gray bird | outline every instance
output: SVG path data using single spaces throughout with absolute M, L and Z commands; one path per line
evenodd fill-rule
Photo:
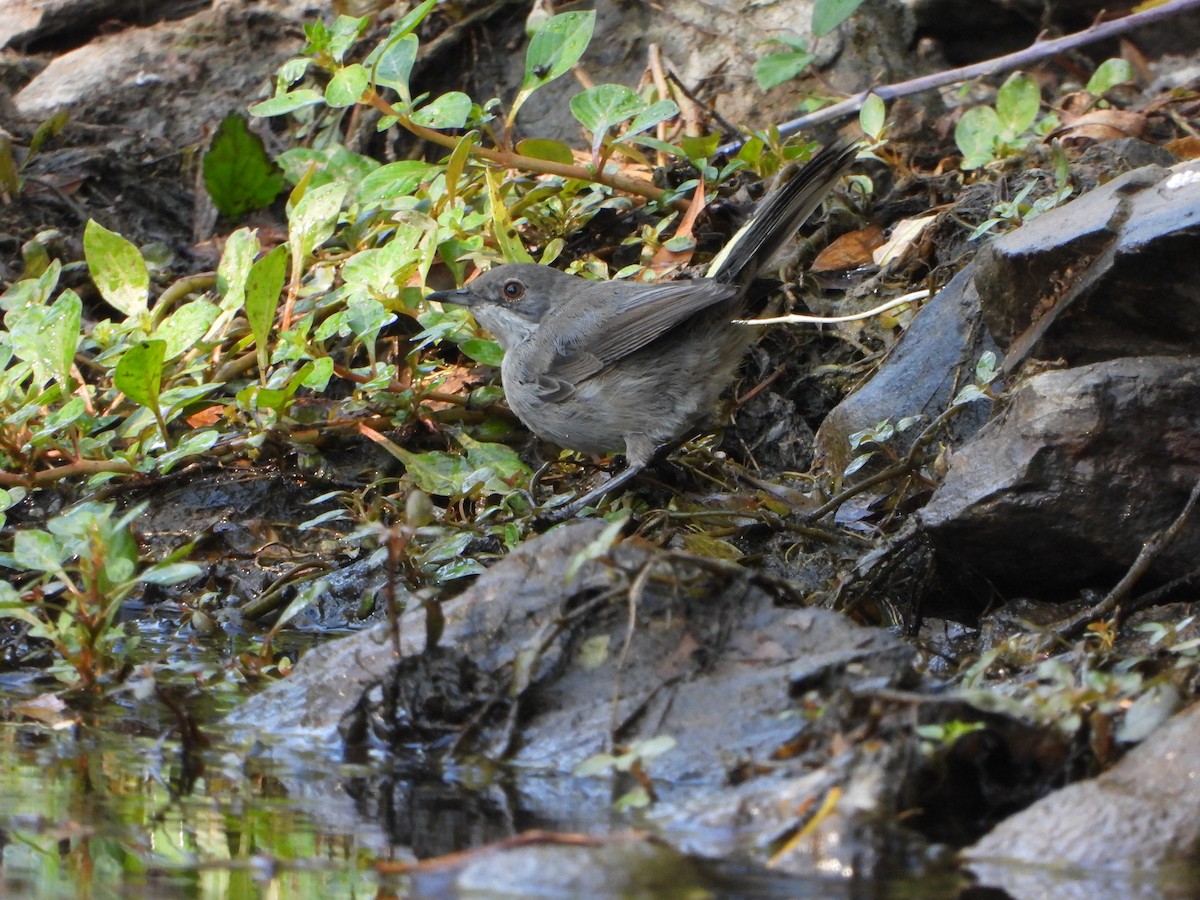
M 837 143 L 818 152 L 804 166 L 785 171 L 754 214 L 710 264 L 703 278 L 656 283 L 591 280 L 537 264 L 506 264 L 491 269 L 460 290 L 434 292 L 426 299 L 466 306 L 506 352 L 500 372 L 509 407 L 533 433 L 561 447 L 593 453 L 625 452 L 626 470 L 557 513 L 565 516 L 597 501 L 635 476 L 664 448 L 697 429 L 712 412 L 755 334 L 753 328 L 731 324 L 746 313 L 748 287 L 815 209 L 856 157 L 857 147 Z

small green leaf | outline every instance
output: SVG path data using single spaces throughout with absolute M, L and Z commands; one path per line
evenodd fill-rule
M 58 540 L 48 532 L 35 529 L 23 529 L 16 531 L 13 540 L 13 560 L 24 570 L 48 572 L 57 572 L 62 570 L 62 563 L 67 555 Z
M 532 476 L 532 471 L 512 448 L 504 444 L 480 442 L 465 434 L 457 434 L 456 439 L 467 452 L 467 460 L 475 470 L 488 469 L 493 475 L 485 481 L 485 490 L 496 493 L 505 493 L 513 488 L 526 485 Z
M 220 432 L 211 429 L 207 430 L 188 432 L 174 449 L 164 452 L 155 457 L 155 466 L 158 471 L 164 474 L 168 473 L 177 463 L 186 459 L 204 454 L 216 444 L 220 437 Z
M 455 497 L 461 495 L 463 482 L 473 469 L 464 457 L 437 451 L 414 453 L 397 447 L 393 450 L 402 461 L 408 475 L 416 486 L 427 493 L 437 496 Z
M 997 356 L 994 352 L 989 350 L 982 353 L 977 363 L 975 371 L 977 383 L 981 385 L 987 385 L 992 383 L 1000 374 Z
M 543 85 L 565 74 L 581 57 L 590 42 L 593 32 L 596 14 L 591 10 L 557 14 L 546 20 L 534 35 L 527 51 L 525 69 L 521 90 L 526 91 Z
M 757 60 L 754 70 L 755 78 L 762 90 L 768 90 L 799 76 L 809 66 L 813 59 L 811 54 L 795 50 L 769 54 Z
M 255 263 L 251 268 L 246 281 L 245 304 L 247 317 L 258 351 L 260 368 L 265 370 L 268 361 L 269 339 L 285 278 L 288 259 L 287 246 L 280 245 Z
M 73 385 L 71 370 L 80 337 L 82 302 L 74 291 L 66 289 L 51 306 L 32 306 L 14 310 L 8 314 L 9 330 L 8 339 L 14 354 L 32 365 L 35 380 L 42 386 L 51 378 L 69 389 Z
M 108 303 L 127 317 L 140 316 L 147 311 L 149 277 L 143 257 L 135 245 L 118 234 L 107 229 L 94 220 L 89 220 L 84 231 L 84 252 L 90 274 L 101 295 Z
M 297 110 L 310 106 L 318 105 L 324 102 L 324 97 L 316 90 L 304 88 L 282 93 L 273 97 L 250 106 L 248 111 L 255 117 L 269 117 L 288 114 Z
M 1096 96 L 1104 95 L 1110 90 L 1118 85 L 1134 81 L 1135 75 L 1132 64 L 1121 58 L 1110 58 L 1102 63 L 1093 74 L 1086 86 L 1087 91 Z
M 996 113 L 1001 126 L 1000 135 L 1003 140 L 1010 141 L 1018 137 L 1031 127 L 1036 119 L 1040 106 L 1041 99 L 1039 86 L 1033 77 L 1024 73 L 1016 72 L 1009 77 L 998 91 L 996 101 Z
M 471 111 L 472 101 L 466 94 L 459 92 L 449 92 L 437 98 L 427 105 L 412 114 L 412 118 L 417 124 L 436 129 L 456 129 L 463 128 Z
M 815 0 L 812 17 L 812 31 L 814 36 L 818 37 L 828 34 L 855 12 L 865 0 Z
M 499 367 L 503 360 L 503 351 L 495 341 L 481 338 L 469 338 L 457 344 L 463 353 L 472 359 L 485 365 Z
M 532 37 L 526 56 L 524 77 L 520 88 L 510 107 L 506 122 L 511 125 L 523 104 L 537 89 L 564 74 L 579 60 L 591 39 L 595 22 L 595 12 L 591 10 L 557 14 L 544 21 Z
M 260 137 L 249 129 L 244 116 L 234 113 L 222 121 L 203 160 L 203 172 L 205 187 L 218 210 L 225 218 L 236 219 L 249 212 L 269 205 L 284 187 L 283 172 L 270 158 Z
M 392 198 L 410 196 L 416 193 L 421 184 L 432 180 L 439 171 L 437 166 L 419 160 L 401 160 L 381 166 L 363 178 L 356 187 L 354 198 L 360 204 L 376 204 Z
M 335 230 L 342 203 L 349 189 L 349 185 L 343 182 L 336 182 L 309 189 L 289 210 L 289 240 L 295 265 L 303 265 L 314 249 L 330 237 Z
M 226 241 L 217 272 L 217 288 L 222 298 L 221 305 L 222 310 L 236 310 L 241 308 L 244 302 L 245 284 L 250 268 L 259 249 L 259 242 L 255 232 L 245 228 L 241 228 L 231 234 Z
M 38 126 L 30 140 L 27 160 L 37 154 L 46 141 L 62 132 L 70 120 L 70 109 L 65 107 L 55 112 Z
M 340 62 L 346 53 L 370 23 L 370 18 L 366 16 L 358 17 L 339 15 L 328 32 L 328 42 L 326 49 L 336 62 Z
M 672 117 L 679 114 L 679 106 L 673 100 L 660 100 L 648 106 L 636 115 L 622 136 L 623 140 L 645 131 Z
M 325 96 L 326 101 L 332 108 L 341 108 L 350 106 L 357 102 L 363 95 L 369 84 L 369 76 L 366 69 L 360 64 L 356 63 L 344 67 L 335 72 L 326 87 Z
M 409 81 L 419 46 L 419 39 L 414 34 L 403 34 L 389 40 L 386 45 L 382 45 L 377 55 L 373 52 L 364 62 L 374 83 L 380 86 L 391 88 L 398 93 L 406 105 L 411 102 Z
M 529 157 L 569 165 L 574 164 L 574 157 L 570 147 L 563 142 L 547 139 L 527 139 L 519 142 L 516 147 L 517 153 Z
M 870 93 L 865 99 L 860 110 L 859 119 L 860 126 L 865 134 L 874 141 L 878 141 L 882 133 L 886 118 L 886 106 L 883 100 L 876 93 Z
M 394 33 L 401 36 L 411 33 L 426 17 L 432 9 L 440 0 L 424 0 L 417 7 L 406 14 L 393 26 Z
M 173 585 L 202 575 L 204 571 L 198 564 L 178 562 L 155 565 L 143 571 L 137 579 L 140 582 L 165 586 Z
M 972 169 L 982 167 L 996 158 L 997 146 L 1000 130 L 1000 122 L 995 110 L 985 105 L 968 110 L 960 119 L 955 128 L 955 141 L 964 158 L 961 165 L 963 169 Z
M 680 147 L 690 161 L 706 159 L 715 152 L 720 143 L 720 134 L 714 133 L 703 136 L 688 136 L 680 139 Z
M 983 399 L 987 399 L 987 394 L 978 384 L 970 384 L 964 386 L 958 393 L 952 401 L 951 406 L 956 407 Z
M 614 768 L 616 758 L 610 754 L 604 753 L 599 753 L 583 760 L 572 769 L 572 775 L 579 777 L 587 777 L 606 774 Z
M 165 359 L 170 360 L 196 345 L 205 335 L 221 311 L 217 306 L 206 300 L 198 299 L 180 306 L 154 330 L 152 337 L 163 340 L 166 345 Z
M 639 95 L 630 88 L 616 84 L 602 84 L 588 89 L 572 97 L 569 104 L 572 113 L 578 121 L 594 135 L 597 143 L 608 129 L 621 122 L 631 118 L 644 109 L 646 105 Z
M 118 361 L 113 377 L 113 384 L 128 397 L 140 405 L 152 410 L 158 410 L 166 342 L 161 340 L 146 340 L 130 346 Z
M 517 263 L 532 263 L 533 259 L 525 248 L 505 206 L 501 194 L 501 174 L 497 169 L 487 168 L 485 174 L 488 190 L 491 219 L 490 223 L 497 242 L 506 262 Z

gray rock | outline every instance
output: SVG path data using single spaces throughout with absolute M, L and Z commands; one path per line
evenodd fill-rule
M 919 515 L 926 532 L 950 564 L 978 573 L 1003 591 L 1046 597 L 1056 592 L 1075 592 L 1085 585 L 1109 588 L 1137 556 L 1144 542 L 1178 516 L 1200 470 L 1200 363 L 1190 358 L 1150 357 L 1121 359 L 1036 375 L 1016 388 L 1006 409 L 955 454 L 945 480 Z M 1191 523 L 1151 571 L 1151 581 L 1174 577 L 1194 568 L 1200 548 L 1200 523 Z
M 983 352 L 997 347 L 981 320 L 978 296 L 973 285 L 974 269 L 968 265 L 920 311 L 888 357 L 867 384 L 844 399 L 827 416 L 817 431 L 817 455 L 826 471 L 842 472 L 851 458 L 849 436 L 889 418 L 894 421 L 904 416 L 922 415 L 926 424 L 946 410 L 958 389 L 972 380 L 975 364 Z M 978 401 L 965 410 L 951 423 L 950 438 L 959 442 L 977 431 L 986 420 L 992 404 Z M 897 437 L 898 451 L 905 452 L 922 428 L 916 427 Z
M 998 342 L 1006 348 L 1005 366 L 1010 372 L 1028 358 L 1061 359 L 1071 366 L 1129 355 L 1185 354 L 1200 351 L 1200 255 L 1194 251 L 1200 236 L 1200 163 L 1188 162 L 1167 170 L 1154 165 L 1134 170 L 988 243 L 975 258 L 975 278 L 985 321 Z
M 1192 866 L 1200 847 L 1200 745 L 1195 738 L 1200 725 L 1200 705 L 1193 705 L 1160 728 L 1112 769 L 1098 777 L 1063 788 L 1010 817 L 962 853 L 982 885 L 1004 888 L 1014 897 L 1154 897 L 1191 895 L 1195 881 L 1187 882 L 1187 872 L 1154 871 L 1173 864 Z M 1173 893 L 1172 877 L 1177 891 L 1182 877 L 1192 890 Z

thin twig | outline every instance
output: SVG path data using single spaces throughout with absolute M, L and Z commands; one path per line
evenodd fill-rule
M 1049 630 L 1066 639 L 1078 638 L 1090 623 L 1110 617 L 1136 584 L 1146 573 L 1154 562 L 1164 554 L 1180 535 L 1188 519 L 1200 499 L 1200 479 L 1198 479 L 1180 513 L 1169 526 L 1146 541 L 1134 562 L 1116 586 L 1098 603 L 1074 615 L 1065 618 L 1054 624 Z

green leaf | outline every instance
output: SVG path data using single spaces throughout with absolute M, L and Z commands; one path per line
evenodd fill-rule
M 175 562 L 155 565 L 142 572 L 137 578 L 138 582 L 167 586 L 173 585 L 202 575 L 204 571 L 201 567 L 193 563 Z
M 374 205 L 393 198 L 414 195 L 422 183 L 431 181 L 440 170 L 436 165 L 416 160 L 402 160 L 380 166 L 362 179 L 356 187 L 354 198 L 359 204 Z
M 243 307 L 246 279 L 259 248 L 259 242 L 255 232 L 245 228 L 241 228 L 231 234 L 226 241 L 217 272 L 217 291 L 222 297 L 221 306 L 222 310 L 235 310 Z
M 314 249 L 330 237 L 335 230 L 342 203 L 349 189 L 349 185 L 342 182 L 336 182 L 309 189 L 289 211 L 289 240 L 295 265 L 303 265 Z
M 529 91 L 545 84 L 565 74 L 581 57 L 590 42 L 593 33 L 596 15 L 593 10 L 560 13 L 546 20 L 532 37 L 526 56 L 525 71 L 520 91 Z
M 128 397 L 140 405 L 152 410 L 158 410 L 166 342 L 161 340 L 146 340 L 130 346 L 118 361 L 113 377 L 114 385 Z
M 476 559 L 464 558 L 445 564 L 434 571 L 430 577 L 436 583 L 441 583 L 480 574 L 486 569 Z
M 250 106 L 248 111 L 255 117 L 269 117 L 287 114 L 306 107 L 322 104 L 325 100 L 321 93 L 312 89 L 303 88 L 279 94 L 273 97 Z
M 334 360 L 329 357 L 322 357 L 315 360 L 310 360 L 300 371 L 300 384 L 308 389 L 319 392 L 324 391 L 334 371 Z
M 192 431 L 186 434 L 176 447 L 155 457 L 155 466 L 158 471 L 164 474 L 168 473 L 177 463 L 186 459 L 204 454 L 216 444 L 220 437 L 220 433 L 213 429 L 198 431 Z
M 859 116 L 859 124 L 865 134 L 874 141 L 878 141 L 882 133 L 886 118 L 886 106 L 883 100 L 876 93 L 870 93 L 863 102 Z
M 998 91 L 996 101 L 996 112 L 1000 125 L 1000 136 L 1003 140 L 1010 141 L 1018 137 L 1032 126 L 1040 108 L 1041 99 L 1039 86 L 1033 77 L 1024 73 L 1016 72 L 1009 77 Z
M 375 54 L 368 56 L 365 63 L 375 84 L 395 90 L 407 105 L 411 100 L 409 81 L 419 46 L 419 41 L 415 35 L 404 34 L 391 39 Z
M 952 401 L 951 406 L 956 407 L 982 399 L 987 399 L 987 394 L 978 384 L 970 384 L 964 386 L 958 393 Z
M 424 0 L 419 6 L 409 12 L 393 26 L 394 33 L 398 35 L 405 35 L 411 33 L 425 18 L 439 0 Z
M 28 160 L 38 153 L 45 142 L 63 131 L 70 119 L 70 110 L 65 107 L 55 112 L 38 126 L 30 140 L 28 154 L 25 164 L 28 164 Z
M 864 0 L 815 0 L 812 18 L 812 32 L 815 37 L 820 37 L 831 32 L 857 10 Z
M 989 350 L 982 353 L 977 363 L 975 371 L 977 384 L 986 385 L 990 384 L 997 378 L 1000 373 L 997 356 L 994 352 Z
M 1134 81 L 1135 75 L 1132 64 L 1121 58 L 1110 58 L 1102 63 L 1093 74 L 1085 87 L 1088 92 L 1096 96 L 1101 96 L 1118 85 Z
M 127 317 L 139 316 L 146 313 L 149 284 L 149 275 L 142 255 L 131 242 L 104 227 L 94 220 L 89 220 L 84 231 L 84 253 L 92 279 L 103 298 L 113 307 Z
M 579 122 L 592 133 L 601 135 L 617 123 L 631 118 L 642 110 L 646 104 L 635 91 L 625 86 L 616 84 L 601 84 L 586 90 L 572 97 L 569 104 L 572 113 Z
M 16 532 L 13 539 L 13 558 L 21 569 L 46 572 L 57 572 L 62 570 L 62 563 L 68 555 L 58 540 L 48 532 L 35 529 L 23 529 Z
M 357 102 L 363 95 L 369 84 L 369 77 L 367 71 L 361 64 L 356 63 L 344 67 L 335 72 L 327 85 L 324 98 L 330 107 L 341 108 L 350 106 Z
M 360 251 L 347 259 L 342 268 L 342 277 L 347 284 L 362 286 L 377 294 L 395 295 L 401 285 L 414 270 L 421 253 L 420 240 L 422 236 L 419 228 L 402 226 L 395 237 L 382 247 L 372 248 Z
M 574 157 L 570 147 L 563 142 L 547 139 L 527 139 L 519 142 L 516 147 L 516 151 L 521 155 L 567 165 L 574 164 Z
M 995 110 L 985 105 L 968 110 L 960 119 L 955 128 L 955 142 L 964 158 L 961 165 L 963 169 L 979 168 L 995 159 L 1000 130 L 1000 121 Z
M 414 453 L 397 446 L 394 451 L 402 461 L 408 475 L 416 486 L 427 493 L 439 496 L 455 497 L 461 495 L 463 482 L 473 469 L 464 457 L 437 451 Z
M 339 15 L 328 32 L 327 52 L 339 63 L 347 52 L 370 22 L 370 18 L 366 16 L 358 17 Z
M 663 121 L 677 115 L 680 111 L 678 106 L 673 100 L 661 100 L 648 106 L 637 114 L 622 136 L 621 141 L 654 127 Z
M 497 169 L 487 168 L 485 174 L 488 191 L 492 229 L 499 247 L 507 263 L 533 263 L 532 258 L 522 243 L 501 196 L 501 174 Z
M 352 334 L 369 346 L 373 346 L 379 330 L 396 319 L 396 315 L 390 312 L 378 300 L 361 293 L 355 293 L 348 299 L 346 323 L 351 330 Z
M 163 340 L 166 346 L 165 359 L 172 359 L 194 346 L 204 337 L 220 312 L 219 308 L 209 301 L 198 299 L 181 306 L 157 327 L 152 336 L 157 339 Z
M 268 363 L 269 339 L 285 278 L 288 259 L 287 246 L 280 245 L 258 261 L 251 267 L 246 284 L 246 314 L 257 347 L 260 368 L 265 369 Z
M 470 338 L 461 341 L 458 345 L 462 352 L 472 359 L 485 365 L 498 367 L 502 364 L 504 352 L 494 340 L 479 338 Z
M 34 378 L 40 387 L 52 378 L 69 389 L 72 384 L 71 370 L 80 337 L 82 303 L 76 292 L 66 289 L 51 306 L 33 306 L 11 312 L 8 317 L 10 328 L 8 337 L 14 354 L 32 365 Z
M 767 55 L 756 61 L 754 72 L 756 80 L 762 90 L 768 90 L 800 75 L 812 62 L 813 56 L 807 52 L 797 51 L 787 51 Z
M 222 121 L 203 160 L 203 174 L 205 187 L 218 210 L 225 218 L 236 219 L 249 212 L 269 205 L 284 187 L 283 171 L 270 158 L 260 137 L 248 128 L 246 119 L 236 112 Z
M 715 152 L 720 143 L 720 134 L 715 133 L 703 136 L 690 136 L 680 139 L 680 147 L 690 161 L 706 159 Z
M 590 10 L 556 14 L 543 22 L 531 39 L 526 56 L 524 77 L 520 88 L 510 107 L 507 121 L 510 126 L 523 104 L 535 90 L 566 73 L 581 57 L 591 39 L 595 22 L 595 12 Z
M 461 92 L 447 92 L 412 114 L 413 121 L 420 125 L 436 129 L 456 129 L 463 128 L 471 111 L 472 102 L 469 96 Z
M 504 444 L 480 442 L 465 434 L 456 434 L 456 439 L 467 452 L 467 460 L 475 470 L 485 469 L 490 470 L 492 476 L 485 481 L 485 490 L 496 493 L 505 493 L 515 488 L 527 485 L 533 473 L 512 448 Z

